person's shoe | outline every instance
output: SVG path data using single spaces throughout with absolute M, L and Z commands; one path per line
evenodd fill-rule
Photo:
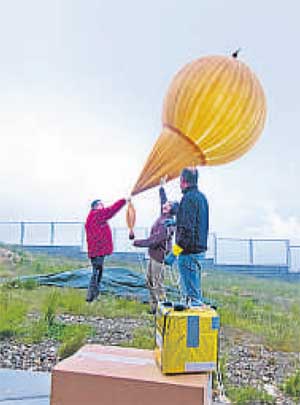
M 90 303 L 91 302 L 93 301 L 93 295 L 91 291 L 89 289 L 86 296 L 86 302 Z
M 90 303 L 96 298 L 98 294 L 96 293 L 95 292 L 92 288 L 89 288 L 87 294 L 86 298 L 86 302 Z

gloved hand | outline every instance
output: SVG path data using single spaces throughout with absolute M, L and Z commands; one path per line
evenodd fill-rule
M 177 257 L 183 250 L 179 245 L 175 244 L 174 246 L 173 244 L 172 252 L 171 252 L 165 257 L 164 264 L 171 266 L 172 266 Z
M 164 221 L 164 226 L 167 227 L 172 226 L 176 226 L 176 219 L 173 218 L 169 218 Z
M 173 264 L 176 259 L 176 256 L 172 253 L 174 252 L 170 252 L 165 258 L 164 260 L 164 264 L 170 266 L 174 265 Z
M 160 186 L 163 187 L 165 186 L 167 181 L 168 175 L 166 175 L 160 179 Z

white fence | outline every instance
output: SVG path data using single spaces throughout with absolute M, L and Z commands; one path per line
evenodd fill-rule
M 208 241 L 208 249 L 206 257 L 214 259 L 215 263 L 224 264 L 271 265 L 288 265 L 291 271 L 296 272 L 300 272 L 300 246 L 290 246 L 289 240 L 283 239 L 248 239 L 228 238 L 218 237 L 215 233 L 210 233 Z M 69 222 L 65 221 L 55 222 L 0 222 L 0 241 L 9 244 L 27 245 L 80 246 L 82 251 L 86 251 L 84 223 L 80 222 Z M 132 242 L 128 238 L 128 229 L 119 227 L 113 229 L 113 236 L 115 252 L 133 252 L 142 250 L 133 247 Z M 135 229 L 136 238 L 146 238 L 149 232 L 149 228 L 144 227 L 140 227 Z

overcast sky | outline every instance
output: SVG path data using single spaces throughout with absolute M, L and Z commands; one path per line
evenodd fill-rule
M 300 91 L 299 22 L 300 6 L 298 1 L 183 0 L 109 0 L 0 0 L 0 179 L 1 183 L 0 220 L 85 220 L 91 199 L 101 198 L 108 204 L 129 194 L 160 132 L 162 104 L 165 93 L 175 73 L 187 63 L 202 56 L 214 54 L 228 55 L 238 47 L 242 48 L 240 58 L 256 73 L 266 93 L 268 113 L 265 129 L 257 144 L 242 158 L 225 166 L 200 168 L 200 185 L 210 202 L 211 230 L 221 236 L 244 236 L 300 239 L 300 196 L 298 176 L 300 169 L 299 95 Z M 136 198 L 137 226 L 150 225 L 158 212 L 157 189 Z M 177 180 L 167 187 L 172 198 L 180 198 L 179 186 Z M 125 209 L 113 220 L 114 225 L 125 226 Z

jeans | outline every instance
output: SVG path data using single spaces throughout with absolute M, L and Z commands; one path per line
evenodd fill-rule
M 203 259 L 205 255 L 203 252 L 198 254 L 185 254 L 179 255 L 178 260 L 178 265 L 180 277 L 181 291 L 185 303 L 191 303 L 191 306 L 201 305 L 202 294 L 201 285 L 201 269 L 202 271 L 201 259 Z

